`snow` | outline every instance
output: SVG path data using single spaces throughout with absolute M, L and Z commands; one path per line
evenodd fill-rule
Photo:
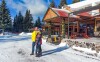
M 71 48 L 67 48 L 66 44 L 64 43 L 63 43 L 59 46 L 60 45 L 55 45 L 48 43 L 47 43 L 45 38 L 41 40 L 43 40 L 42 48 L 43 50 L 43 56 L 39 57 L 35 57 L 35 55 L 31 56 L 30 57 L 31 49 L 31 44 L 32 44 L 31 40 L 31 36 L 23 36 L 17 35 L 19 36 L 11 36 L 10 39 L 0 39 L 0 62 L 100 62 L 100 57 L 91 56 L 84 53 L 79 52 L 74 50 Z M 77 48 L 81 50 L 83 48 L 75 47 L 73 48 Z M 88 51 L 90 50 L 85 50 Z
M 32 35 L 32 33 L 28 33 L 22 32 L 18 34 L 21 36 L 26 36 L 24 35 L 28 36 L 26 35 Z
M 47 42 L 45 41 L 47 40 L 42 38 L 42 41 L 45 42 Z
M 73 11 L 75 11 L 86 8 L 87 7 L 92 7 L 97 5 L 100 4 L 100 0 L 86 0 L 76 3 L 68 5 Z M 99 14 L 99 10 L 97 9 L 98 10 L 93 10 L 89 12 L 92 16 L 100 15 Z
M 52 8 L 52 9 L 57 10 L 63 11 L 67 13 L 70 13 L 70 11 L 63 9 Z
M 27 33 L 27 35 L 32 35 L 32 33 Z
M 2 34 L 4 33 L 0 33 L 0 36 L 4 35 Z
M 27 35 L 23 32 L 22 32 L 18 35 Z
M 65 43 L 67 42 L 62 42 L 57 46 L 62 47 L 70 47 Z
M 76 3 L 68 5 L 70 7 L 75 9 L 82 8 L 85 6 L 96 6 L 94 5 L 98 3 L 99 5 L 100 1 L 100 0 L 86 0 L 84 1 L 83 1 Z
M 85 48 L 73 46 L 73 47 L 71 48 L 76 49 L 80 51 L 83 51 L 87 53 L 95 54 L 97 52 L 93 50 L 90 49 L 92 48 Z

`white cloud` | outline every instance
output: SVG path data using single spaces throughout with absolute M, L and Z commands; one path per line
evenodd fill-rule
M 32 15 L 33 13 L 34 17 L 36 15 L 40 15 L 44 13 L 47 8 L 48 7 L 44 4 L 43 0 L 23 0 L 24 4 L 19 2 L 20 3 L 16 3 L 12 0 L 6 0 L 8 5 L 12 8 L 16 10 L 18 14 L 19 11 L 23 12 L 21 13 L 24 14 L 27 8 L 28 9 L 29 9 Z
M 29 8 L 31 12 L 33 15 L 36 15 L 44 13 L 44 12 L 47 8 L 43 1 L 44 0 L 24 0 L 25 4 L 25 8 L 26 6 L 28 10 Z

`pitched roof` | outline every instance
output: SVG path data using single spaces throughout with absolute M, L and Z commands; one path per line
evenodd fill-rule
M 54 8 L 51 8 L 55 13 L 62 17 L 68 17 L 68 15 L 69 11 L 67 10 Z
M 43 19 L 44 20 L 52 19 L 53 18 L 62 17 L 67 18 L 68 17 L 68 13 L 72 13 L 68 10 L 65 9 L 67 8 L 63 9 L 53 8 L 49 8 L 46 13 Z M 75 18 L 79 18 L 79 16 L 75 15 L 72 14 L 70 17 Z
M 72 13 L 68 10 L 65 9 L 67 8 L 63 9 L 51 8 L 57 15 L 58 13 L 58 16 L 64 17 L 68 17 L 68 13 Z M 76 15 L 72 15 L 69 17 L 78 18 L 80 17 Z

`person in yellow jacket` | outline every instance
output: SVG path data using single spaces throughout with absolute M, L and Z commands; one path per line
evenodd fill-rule
M 34 50 L 36 41 L 36 37 L 38 32 L 38 27 L 35 27 L 33 32 L 32 33 L 31 40 L 32 38 L 32 53 L 29 55 L 34 55 Z

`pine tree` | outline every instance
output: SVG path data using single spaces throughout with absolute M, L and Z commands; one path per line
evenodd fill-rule
M 29 21 L 28 21 L 30 25 L 29 26 L 28 28 L 30 29 L 33 28 L 33 19 L 32 14 L 29 14 Z M 29 13 L 30 13 L 30 12 L 29 11 Z
M 7 8 L 5 0 L 2 0 L 1 7 L 1 17 L 0 15 L 1 19 L 1 26 L 3 30 L 11 31 L 12 27 L 12 23 L 10 13 L 8 8 Z
M 17 24 L 18 22 L 17 26 L 18 24 L 17 28 L 18 26 L 18 31 L 21 32 L 23 31 L 23 17 L 20 11 L 19 12 L 17 19 Z
M 38 20 L 38 27 L 41 28 L 41 23 L 40 18 L 39 16 L 37 22 Z
M 17 14 L 14 18 L 13 26 L 13 30 L 14 32 L 18 32 L 18 27 L 17 18 L 18 20 L 17 16 L 18 18 Z
M 42 26 L 41 21 L 39 16 L 35 23 L 35 27 L 37 27 L 41 28 L 41 24 Z
M 73 0 L 73 4 L 74 3 L 80 2 L 80 0 Z
M 26 10 L 25 18 L 24 19 L 23 24 L 23 28 L 25 32 L 29 32 L 27 31 L 33 27 L 33 22 L 32 24 L 33 18 L 31 13 L 30 15 L 30 10 Z
M 14 22 L 13 27 L 14 32 L 22 32 L 23 30 L 23 16 L 20 11 L 19 12 L 18 17 L 17 14 L 14 18 L 14 21 L 13 24 Z
M 2 28 L 1 24 L 2 22 L 2 17 L 1 14 L 2 16 L 1 9 L 1 4 L 0 6 L 0 28 Z
M 34 26 L 34 27 L 38 27 L 38 23 L 36 19 Z
M 57 7 L 62 8 L 62 6 L 67 5 L 67 4 L 66 0 L 60 0 L 60 5 Z
M 53 8 L 55 7 L 55 3 L 54 0 L 52 0 L 51 4 L 50 2 L 50 7 L 54 7 Z

